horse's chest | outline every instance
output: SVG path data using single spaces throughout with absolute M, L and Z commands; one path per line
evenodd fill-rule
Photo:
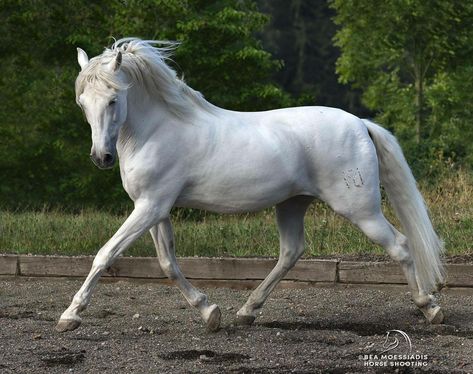
M 140 177 L 140 172 L 136 168 L 123 166 L 121 164 L 120 171 L 122 182 L 123 187 L 129 196 L 133 201 L 137 200 L 141 194 L 143 189 L 143 176 Z
M 126 177 L 126 173 L 125 176 L 122 172 L 122 184 L 124 189 L 132 200 L 134 201 L 137 199 L 139 195 L 137 187 L 135 183 L 131 180 L 127 178 Z

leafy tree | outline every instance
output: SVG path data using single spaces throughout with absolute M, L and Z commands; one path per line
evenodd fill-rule
M 0 177 L 0 204 L 15 207 L 19 205 L 37 207 L 43 204 L 66 206 L 78 208 L 89 205 L 115 208 L 129 202 L 120 185 L 118 170 L 103 172 L 96 170 L 87 157 L 90 150 L 90 131 L 75 103 L 74 92 L 74 81 L 79 70 L 76 60 L 76 46 L 82 47 L 91 55 L 97 54 L 116 37 L 133 35 L 148 39 L 171 39 L 183 42 L 175 57 L 176 67 L 184 72 L 191 86 L 202 91 L 216 104 L 237 109 L 263 109 L 284 105 L 290 101 L 289 96 L 269 81 L 273 72 L 281 64 L 260 46 L 253 33 L 261 29 L 267 21 L 267 17 L 258 12 L 253 2 L 234 0 L 217 1 L 189 0 L 122 0 L 118 1 L 52 0 L 5 0 L 0 3 L 0 118 Z
M 284 68 L 276 72 L 275 77 L 287 91 L 299 98 L 299 105 L 326 105 L 345 109 L 358 115 L 368 115 L 367 110 L 359 102 L 359 94 L 356 90 L 338 83 L 335 71 L 335 63 L 340 53 L 338 48 L 334 46 L 332 41 L 337 28 L 332 18 L 335 14 L 326 1 L 314 0 L 257 0 L 261 10 L 271 16 L 271 21 L 260 35 L 264 46 L 278 58 L 284 61 Z
M 473 75 L 473 63 L 467 63 L 450 69 L 446 72 L 437 74 L 436 78 L 426 91 L 426 100 L 431 111 L 430 119 L 432 141 L 436 148 L 442 150 L 442 154 L 450 159 L 450 163 L 453 161 L 460 161 L 465 165 L 473 166 L 473 130 L 471 124 L 471 120 L 473 117 L 473 81 L 471 78 Z
M 379 121 L 392 128 L 408 143 L 416 145 L 412 150 L 432 147 L 428 142 L 439 138 L 439 123 L 452 115 L 452 110 L 456 111 L 456 121 L 450 121 L 450 127 L 459 128 L 459 122 L 466 121 L 468 113 L 458 107 L 440 104 L 444 100 L 449 101 L 446 94 L 455 91 L 454 87 L 458 88 L 464 97 L 456 101 L 457 105 L 460 101 L 473 99 L 471 92 L 464 91 L 469 88 L 458 80 L 467 71 L 471 71 L 473 25 L 471 21 L 473 14 L 473 5 L 472 1 L 454 2 L 435 0 L 399 0 L 374 3 L 368 0 L 332 0 L 331 5 L 337 12 L 335 20 L 340 27 L 335 39 L 336 45 L 340 47 L 342 53 L 337 62 L 337 70 L 343 83 L 349 83 L 363 90 L 363 101 L 371 109 L 377 111 Z
M 0 167 L 2 178 L 0 190 L 2 204 L 14 205 L 70 204 L 84 199 L 97 203 L 104 201 L 109 203 L 114 193 L 107 188 L 114 178 L 108 173 L 95 178 L 95 187 L 88 179 L 87 175 L 97 173 L 87 160 L 90 146 L 89 131 L 74 103 L 74 80 L 77 73 L 75 43 L 78 38 L 88 42 L 89 47 L 94 46 L 96 52 L 100 51 L 98 44 L 102 44 L 107 40 L 93 39 L 92 30 L 96 29 L 98 35 L 107 35 L 106 31 L 97 28 L 107 11 L 107 7 L 74 0 L 62 2 L 56 1 L 37 0 L 33 1 L 5 1 L 1 3 L 0 44 L 1 67 L 0 82 L 2 121 L 0 126 L 4 141 L 0 149 Z M 111 193 L 105 195 L 104 190 Z
M 211 102 L 224 107 L 239 110 L 259 110 L 291 105 L 290 97 L 270 81 L 273 72 L 281 68 L 281 62 L 272 58 L 271 54 L 263 49 L 260 42 L 255 38 L 255 33 L 263 29 L 269 18 L 258 11 L 253 1 L 243 0 L 204 0 L 182 1 L 152 0 L 130 0 L 123 4 L 115 3 L 116 12 L 113 21 L 113 28 L 119 36 L 133 35 L 164 40 L 178 40 L 181 44 L 175 54 L 175 68 L 181 71 L 189 85 L 203 93 Z

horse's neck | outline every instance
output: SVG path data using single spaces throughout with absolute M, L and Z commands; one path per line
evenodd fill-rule
M 178 131 L 181 133 L 196 126 L 188 126 L 200 122 L 205 122 L 209 124 L 205 119 L 206 115 L 205 110 L 201 108 L 197 105 L 187 114 L 186 118 L 181 118 L 174 112 L 170 109 L 168 104 L 156 97 L 151 97 L 143 90 L 131 87 L 128 92 L 127 111 L 127 118 L 120 131 L 117 150 L 121 159 L 132 153 L 136 152 L 151 139 L 156 140 L 160 136 L 152 136 L 158 131 Z M 189 105 L 193 105 L 190 100 Z
M 127 105 L 127 118 L 120 131 L 119 136 L 117 149 L 119 153 L 120 158 L 124 157 L 129 153 L 135 151 L 145 143 L 157 129 L 160 123 L 165 123 L 168 113 L 164 106 L 159 104 L 156 100 L 152 100 L 147 94 L 130 89 L 128 94 Z

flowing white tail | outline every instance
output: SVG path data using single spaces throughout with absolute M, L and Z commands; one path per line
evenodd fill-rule
M 395 212 L 401 223 L 404 233 L 408 239 L 408 243 L 415 265 L 418 284 L 421 290 L 428 292 L 437 288 L 438 284 L 444 284 L 444 272 L 440 257 L 443 250 L 443 243 L 436 234 L 431 223 L 424 201 L 416 185 L 415 180 L 396 139 L 391 133 L 380 126 L 368 120 L 363 120 L 375 145 L 379 160 L 380 178 Z

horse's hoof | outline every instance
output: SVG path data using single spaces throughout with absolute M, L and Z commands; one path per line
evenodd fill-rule
M 238 315 L 237 313 L 236 323 L 239 325 L 249 326 L 252 325 L 256 318 L 255 316 L 251 315 Z
M 209 308 L 208 316 L 206 320 L 206 326 L 207 330 L 213 332 L 218 330 L 220 326 L 221 318 L 221 312 L 219 308 L 216 304 L 212 304 Z
M 66 320 L 59 320 L 59 321 L 55 328 L 56 331 L 59 332 L 73 331 L 74 330 L 80 326 L 81 322 L 80 320 L 73 320 L 70 319 Z
M 444 314 L 440 307 L 438 306 L 436 306 L 431 312 L 429 317 L 428 318 L 429 322 L 432 324 L 441 324 L 444 320 Z

